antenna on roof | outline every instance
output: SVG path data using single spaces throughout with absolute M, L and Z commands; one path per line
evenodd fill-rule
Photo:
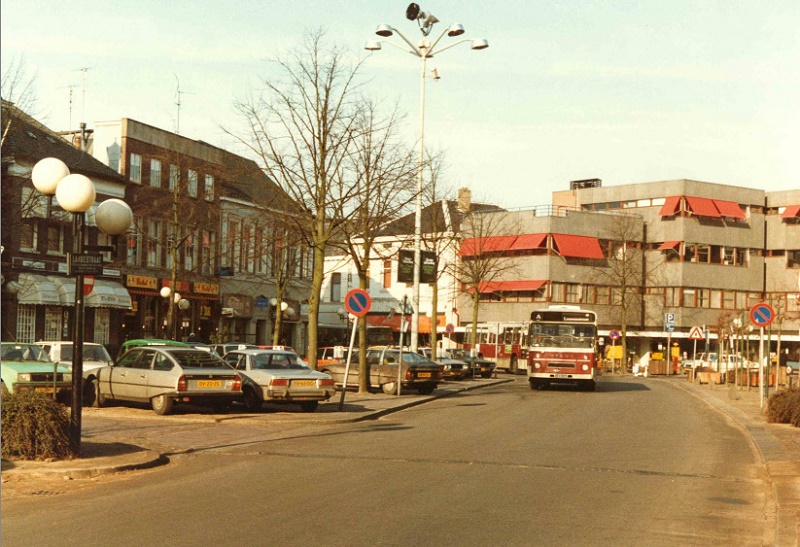
M 60 87 L 59 89 L 69 88 L 69 123 L 68 128 L 71 132 L 72 128 L 72 120 L 73 98 L 73 89 L 78 86 L 75 84 L 68 84 L 70 85 Z
M 175 77 L 177 83 L 176 92 L 176 100 L 175 104 L 177 107 L 176 134 L 180 134 L 180 119 L 181 97 L 182 94 L 194 94 L 196 93 L 181 91 L 180 88 L 180 83 L 177 76 L 174 72 L 173 74 Z
M 81 84 L 82 91 L 82 105 L 81 120 L 85 122 L 86 121 L 85 114 L 85 98 L 87 86 L 87 74 L 91 67 L 82 67 L 73 71 L 82 71 L 82 86 Z

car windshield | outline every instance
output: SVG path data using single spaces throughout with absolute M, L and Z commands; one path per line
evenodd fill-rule
M 169 352 L 181 366 L 185 367 L 206 368 L 227 368 L 224 362 L 215 354 L 201 350 L 178 350 Z
M 50 362 L 49 357 L 40 346 L 29 344 L 4 344 L 0 350 L 0 359 L 11 361 L 23 361 Z
M 589 348 L 594 347 L 596 333 L 596 329 L 594 325 L 559 324 L 552 323 L 531 323 L 529 334 L 530 345 L 537 347 L 549 346 L 550 347 L 565 347 L 570 348 L 574 347 Z
M 93 361 L 112 361 L 104 346 L 98 345 L 83 345 L 83 356 L 84 360 Z M 61 361 L 72 361 L 72 354 L 73 344 L 63 344 L 61 348 Z
M 258 354 L 253 356 L 254 368 L 259 369 L 293 369 L 297 370 L 310 368 L 304 364 L 296 354 L 290 353 L 266 353 L 264 354 Z
M 456 359 L 460 359 L 465 358 L 470 356 L 468 350 L 462 349 L 453 349 L 448 351 L 448 355 L 452 358 Z
M 403 362 L 407 364 L 418 364 L 429 363 L 429 361 L 417 353 L 407 352 L 403 351 Z M 395 363 L 399 357 L 399 351 L 387 351 L 383 357 L 393 359 Z

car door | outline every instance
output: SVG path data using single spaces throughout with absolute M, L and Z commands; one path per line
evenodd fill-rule
M 139 356 L 131 368 L 131 372 L 128 376 L 127 380 L 128 398 L 137 401 L 148 401 L 148 384 L 152 370 L 152 363 L 157 352 L 153 349 L 143 348 Z
M 142 349 L 134 349 L 124 354 L 113 366 L 103 370 L 100 375 L 100 385 L 101 393 L 113 399 L 130 399 L 131 390 L 130 385 L 134 380 L 134 376 L 137 372 L 135 365 L 138 359 L 142 357 Z
M 147 381 L 147 392 L 146 396 L 148 400 L 165 393 L 174 393 L 177 389 L 177 382 L 181 374 L 181 370 L 166 353 L 160 352 L 154 352 L 151 369 L 146 371 Z

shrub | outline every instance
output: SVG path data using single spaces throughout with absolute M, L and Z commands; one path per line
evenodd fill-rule
M 16 394 L 4 394 L 1 407 L 2 457 L 8 459 L 40 460 L 57 459 L 64 459 L 72 456 L 69 445 L 69 414 L 66 407 L 55 401 L 49 396 L 34 392 L 21 392 Z
M 769 397 L 767 405 L 766 417 L 768 422 L 773 423 L 793 423 L 793 416 L 796 416 L 796 421 L 800 421 L 800 388 L 793 388 L 786 390 L 780 391 Z M 794 425 L 799 425 L 795 422 Z

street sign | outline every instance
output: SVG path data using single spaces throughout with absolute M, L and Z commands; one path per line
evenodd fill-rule
M 85 276 L 84 279 L 83 292 L 84 296 L 88 296 L 92 293 L 95 284 L 95 280 L 94 276 Z
M 670 333 L 675 331 L 675 325 L 673 324 L 666 324 L 665 327 L 665 332 L 666 332 Z
M 344 304 L 345 307 L 348 312 L 357 317 L 362 317 L 368 312 L 371 306 L 371 298 L 367 292 L 360 288 L 356 288 L 351 290 L 346 294 Z
M 446 333 L 450 334 L 454 333 L 455 329 L 455 327 L 452 323 L 448 323 L 445 329 Z
M 613 341 L 619 340 L 621 338 L 621 334 L 619 330 L 615 329 L 612 329 L 609 333 L 609 338 Z
M 103 275 L 103 254 L 81 254 L 67 253 L 67 274 L 71 276 L 78 275 Z
M 775 319 L 775 312 L 771 305 L 763 302 L 753 306 L 750 311 L 750 319 L 753 324 L 758 327 L 765 327 L 770 325 Z
M 689 338 L 691 340 L 703 340 L 704 338 L 703 332 L 701 328 L 697 326 L 693 326 L 691 330 L 690 329 Z

